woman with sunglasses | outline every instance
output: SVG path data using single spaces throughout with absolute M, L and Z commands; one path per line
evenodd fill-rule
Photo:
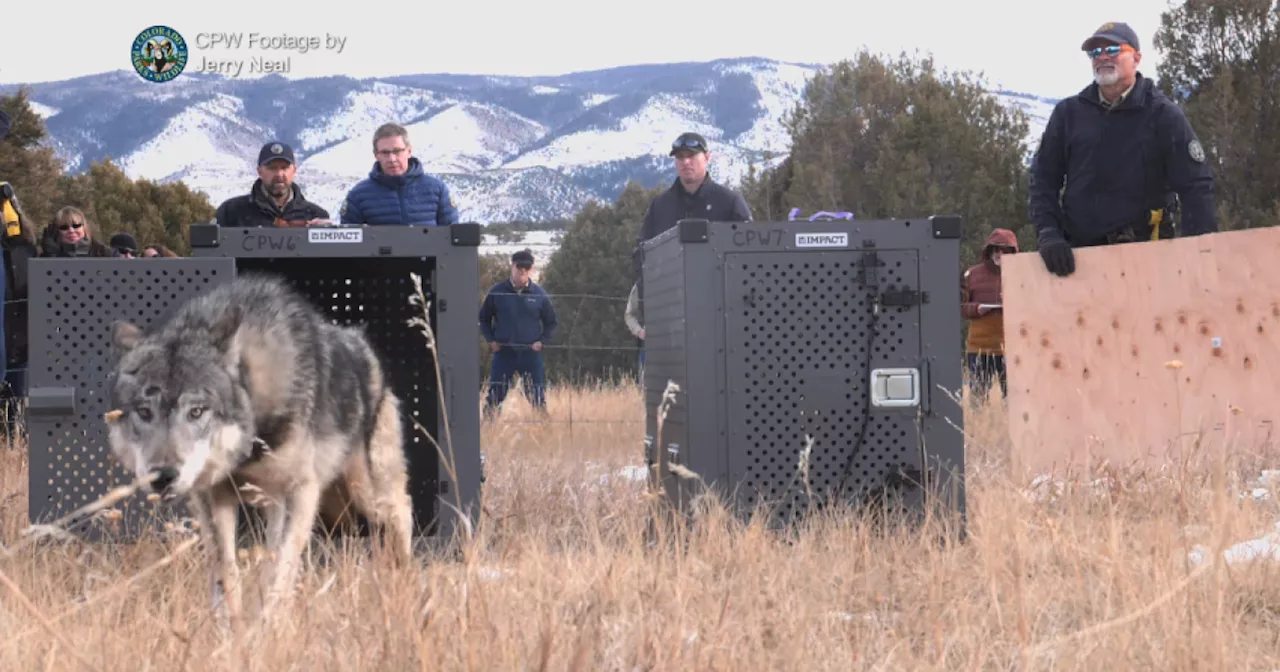
M 45 231 L 42 242 L 43 256 L 50 257 L 112 257 L 110 248 L 94 239 L 92 227 L 81 210 L 67 205 L 58 211 L 49 227 Z

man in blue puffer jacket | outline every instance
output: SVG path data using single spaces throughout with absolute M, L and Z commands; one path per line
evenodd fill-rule
M 373 144 L 376 162 L 368 177 L 355 185 L 349 192 L 340 209 L 339 217 L 342 224 L 447 226 L 458 223 L 458 211 L 447 187 L 441 180 L 425 172 L 420 161 L 413 156 L 406 128 L 397 124 L 387 123 L 378 128 L 374 135 Z

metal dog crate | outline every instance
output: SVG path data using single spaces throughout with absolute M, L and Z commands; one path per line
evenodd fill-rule
M 963 411 L 953 396 L 961 386 L 962 352 L 959 300 L 961 219 L 940 216 L 907 220 L 725 223 L 688 219 L 644 244 L 646 459 L 652 469 L 661 449 L 664 463 L 682 466 L 719 491 L 743 516 L 760 504 L 768 505 L 775 526 L 837 500 L 854 506 L 879 501 L 897 491 L 908 508 L 921 512 L 928 501 L 964 516 Z M 696 480 L 663 467 L 660 477 L 667 497 L 683 509 L 702 487 Z M 670 382 L 679 386 L 659 433 L 658 412 Z M 812 439 L 805 484 L 799 464 L 808 439 Z
M 447 539 L 457 526 L 455 505 L 475 517 L 481 480 L 479 442 L 479 353 L 475 345 L 481 229 L 477 223 L 440 227 L 223 228 L 211 224 L 191 225 L 192 258 L 112 259 L 33 259 L 30 286 L 31 389 L 30 394 L 30 519 L 46 523 L 100 497 L 111 488 L 131 482 L 134 476 L 110 460 L 102 416 L 108 409 L 111 322 L 125 318 L 145 325 L 161 319 L 179 304 L 247 270 L 280 274 L 340 324 L 363 324 L 384 361 L 404 411 L 404 432 L 417 534 Z M 132 497 L 122 508 L 125 515 L 111 535 L 133 536 L 148 526 L 153 509 L 144 499 Z M 421 316 L 421 307 L 409 304 L 415 289 L 409 273 L 420 275 L 439 351 L 434 357 L 420 328 L 408 325 L 409 318 Z M 423 428 L 449 456 L 451 437 L 456 483 Z M 444 408 L 439 404 L 435 357 L 443 363 Z M 448 411 L 449 433 L 443 432 L 441 410 Z

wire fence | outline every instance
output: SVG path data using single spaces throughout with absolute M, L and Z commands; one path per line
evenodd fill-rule
M 490 390 L 490 378 L 482 373 L 478 402 L 485 427 L 501 425 L 561 427 L 571 432 L 579 425 L 585 428 L 616 427 L 642 427 L 645 422 L 644 394 L 641 385 L 643 369 L 638 360 L 644 348 L 641 341 L 630 334 L 625 325 L 625 312 L 630 296 L 592 293 L 567 293 L 545 292 L 556 312 L 557 328 L 550 341 L 541 345 L 541 350 L 547 353 L 603 352 L 629 353 L 629 360 L 637 363 L 634 376 L 615 376 L 611 380 L 582 384 L 548 382 L 555 377 L 554 363 L 547 368 L 540 389 L 545 401 L 545 412 L 540 412 L 529 397 L 528 383 L 519 375 L 512 381 L 500 406 L 492 414 L 486 403 Z M 587 301 L 606 301 L 615 315 L 609 319 L 616 320 L 629 343 L 613 342 L 576 342 L 575 333 Z M 12 440 L 13 431 L 23 425 L 26 389 L 29 383 L 27 363 L 23 362 L 9 369 L 4 385 L 0 386 L 0 419 Z M 520 292 L 491 291 L 486 293 L 502 296 L 528 296 Z M 20 378 L 26 378 L 17 391 L 9 383 Z M 5 301 L 6 306 L 27 303 L 27 299 Z M 482 347 L 482 333 L 477 322 L 477 347 Z M 477 319 L 484 298 L 478 297 L 476 308 Z M 506 343 L 502 346 L 528 347 L 528 344 Z M 559 341 L 567 335 L 568 342 Z M 6 323 L 6 330 L 14 327 Z M 485 369 L 489 362 L 482 361 Z
M 486 406 L 489 390 L 489 377 L 482 374 L 480 394 L 477 400 L 485 425 L 562 426 L 572 431 L 575 426 L 598 427 L 644 426 L 643 393 L 638 375 L 615 377 L 612 381 L 584 385 L 549 382 L 550 374 L 539 386 L 545 399 L 546 412 L 539 412 L 525 393 L 527 387 L 522 375 L 516 374 L 501 405 L 491 415 Z M 4 428 L 10 446 L 15 445 L 14 435 L 23 430 L 29 378 L 29 362 L 16 362 L 6 370 L 6 378 L 0 386 L 0 423 Z M 572 330 L 582 310 L 584 301 L 605 301 L 617 308 L 616 320 L 625 326 L 623 312 L 629 297 L 590 293 L 547 293 L 557 311 L 557 334 L 572 337 Z M 593 352 L 620 352 L 637 358 L 644 348 L 632 337 L 632 343 L 602 342 L 590 343 L 558 342 L 554 333 L 552 340 L 540 347 L 546 353 Z M 28 303 L 28 298 L 4 301 L 6 307 Z M 477 323 L 477 348 L 482 346 L 482 333 Z M 528 347 L 526 343 L 499 343 L 508 347 Z M 578 303 L 571 312 L 564 303 L 575 299 Z M 483 299 L 478 298 L 476 306 L 477 318 Z M 521 295 L 517 293 L 491 292 L 496 295 Z M 16 327 L 6 321 L 5 330 Z M 553 368 L 545 372 L 554 375 Z

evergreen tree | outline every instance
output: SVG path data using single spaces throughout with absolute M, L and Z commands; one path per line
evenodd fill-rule
M 965 220 L 961 262 L 972 265 L 992 227 L 1015 230 L 1025 245 L 1034 239 L 1027 221 L 1027 120 L 1024 111 L 1010 108 L 986 90 L 980 78 L 971 74 L 939 72 L 931 59 L 915 61 L 904 56 L 892 61 L 863 52 L 856 59 L 843 61 L 816 74 L 785 121 L 791 140 L 790 156 L 773 168 L 751 172 L 742 187 L 757 219 L 784 219 L 793 206 L 809 214 L 820 210 L 853 212 L 858 219 L 923 217 L 936 214 L 958 214 Z
M 126 232 L 133 234 L 140 247 L 158 243 L 166 245 L 182 256 L 190 255 L 189 228 L 191 223 L 212 221 L 217 210 L 203 193 L 193 191 L 181 182 L 158 184 L 144 179 L 132 180 L 110 160 L 91 165 L 87 172 L 60 179 L 61 204 L 79 207 L 96 226 L 105 244 L 113 233 Z
M 0 106 L 14 119 L 10 133 L 0 144 L 0 179 L 11 182 L 38 238 L 59 208 L 67 205 L 81 208 L 95 227 L 100 241 L 106 245 L 111 235 L 120 231 L 134 234 L 139 245 L 164 244 L 180 255 L 190 254 L 189 225 L 212 220 L 216 210 L 203 193 L 195 192 L 180 182 L 160 184 L 144 179 L 132 180 L 109 159 L 89 165 L 88 170 L 76 175 L 65 175 L 63 164 L 56 157 L 43 122 L 31 108 L 26 89 L 21 89 L 14 96 L 0 97 Z
M 510 277 L 510 259 L 509 255 L 493 252 L 479 254 L 479 294 L 475 312 L 478 318 L 479 309 L 490 289 L 497 283 Z M 481 353 L 481 371 L 483 380 L 487 380 L 492 353 L 488 344 L 485 340 L 482 333 L 477 330 L 478 347 Z
M 664 189 L 665 185 L 649 190 L 634 181 L 629 183 L 613 204 L 587 203 L 566 230 L 560 246 L 543 269 L 542 285 L 552 295 L 559 323 L 558 332 L 545 359 L 549 380 L 578 383 L 636 374 L 639 344 L 626 328 L 624 318 L 626 302 L 632 283 L 631 260 L 635 242 L 650 202 Z
M 61 205 L 58 190 L 58 179 L 65 167 L 56 156 L 53 148 L 48 146 L 48 137 L 42 118 L 31 109 L 27 89 L 21 88 L 13 96 L 0 96 L 0 106 L 13 120 L 8 136 L 0 142 L 0 181 L 8 181 L 12 186 L 37 238 Z
M 1280 4 L 1267 0 L 1189 0 L 1163 13 L 1162 23 L 1153 43 L 1165 56 L 1157 71 L 1160 88 L 1183 107 L 1205 150 L 1206 156 L 1215 173 L 1215 193 L 1220 229 L 1225 230 L 1273 225 L 1280 214 L 1280 203 L 1275 196 L 1275 185 L 1280 183 L 1280 93 L 1275 85 L 1280 74 Z

